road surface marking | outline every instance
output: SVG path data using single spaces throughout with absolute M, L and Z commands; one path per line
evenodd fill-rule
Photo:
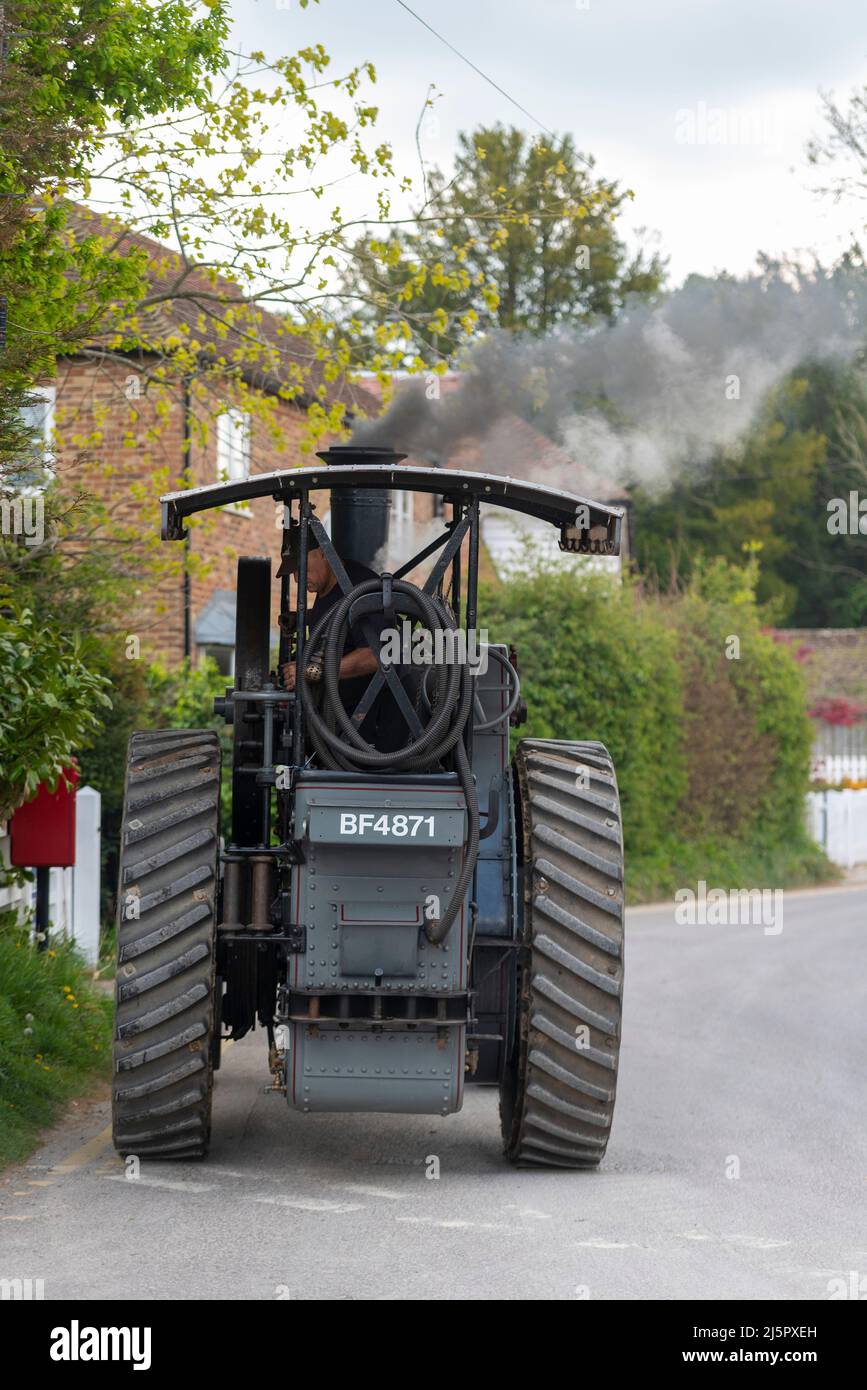
M 676 1233 L 679 1238 L 690 1240 L 742 1245 L 746 1248 L 760 1250 L 768 1250 L 781 1248 L 791 1245 L 791 1241 L 778 1241 L 767 1237 L 738 1234 L 714 1234 L 695 1231 Z
M 430 1217 L 418 1217 L 407 1216 L 395 1218 L 397 1222 L 417 1225 L 422 1224 L 442 1229 L 457 1230 L 502 1230 L 509 1229 L 502 1223 L 479 1222 L 461 1219 L 450 1219 L 436 1220 Z
M 355 1183 L 337 1184 L 340 1190 L 388 1200 L 403 1200 L 411 1194 L 403 1192 L 398 1192 L 374 1186 Z
M 35 1195 L 33 1189 L 52 1187 L 59 1180 L 83 1168 L 97 1158 L 112 1142 L 111 1126 L 107 1126 L 83 1145 L 53 1165 L 33 1164 L 27 1166 L 32 1169 L 36 1167 L 46 1171 L 47 1175 L 44 1179 L 28 1179 L 29 1189 L 25 1191 L 14 1191 L 12 1196 L 24 1196 Z
M 209 1176 L 227 1177 L 239 1179 L 251 1179 L 264 1180 L 270 1177 L 272 1178 L 283 1176 L 275 1174 L 271 1175 L 254 1171 L 248 1171 L 236 1170 L 209 1164 L 207 1169 Z
M 216 1190 L 216 1184 L 179 1181 L 175 1181 L 140 1175 L 136 1178 L 130 1178 L 122 1174 L 106 1174 L 106 1180 L 124 1183 L 131 1188 L 142 1187 L 155 1188 L 197 1194 Z
M 361 1204 L 338 1203 L 323 1199 L 307 1198 L 294 1198 L 281 1195 L 263 1195 L 251 1195 L 247 1200 L 259 1203 L 276 1205 L 311 1213 L 334 1214 L 344 1214 L 365 1209 Z
M 610 1241 L 600 1238 L 597 1238 L 576 1242 L 577 1246 L 603 1250 L 628 1249 L 640 1249 L 641 1247 L 633 1243 L 619 1242 Z
M 776 1249 L 791 1245 L 790 1241 L 779 1241 L 764 1237 L 738 1234 L 732 1234 L 719 1237 L 723 1242 L 741 1245 L 748 1249 L 765 1250 Z

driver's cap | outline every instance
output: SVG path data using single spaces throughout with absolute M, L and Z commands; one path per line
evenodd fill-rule
M 300 543 L 300 524 L 292 523 L 289 528 L 284 530 L 280 564 L 277 570 L 277 577 L 285 577 L 293 575 L 298 566 Z M 319 548 L 319 543 L 311 529 L 308 529 L 308 551 Z

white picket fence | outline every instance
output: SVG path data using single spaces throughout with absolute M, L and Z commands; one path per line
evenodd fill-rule
M 867 790 L 810 791 L 807 798 L 807 816 L 809 832 L 834 863 L 845 868 L 867 863 Z
M 847 778 L 854 781 L 867 779 L 867 755 L 845 754 L 814 755 L 811 770 L 812 780 L 838 784 Z
M 95 966 L 99 954 L 100 910 L 101 796 L 93 787 L 83 787 L 78 790 L 76 798 L 76 862 L 73 868 L 51 868 L 50 873 L 49 912 L 50 934 L 61 939 L 74 940 L 87 962 Z M 0 888 L 0 910 L 17 909 L 22 919 L 28 911 L 35 913 L 35 882 L 21 887 L 11 885 Z M 10 841 L 6 825 L 0 821 L 0 859 L 5 867 L 9 865 Z
M 815 720 L 812 756 L 812 775 L 814 780 L 838 784 L 845 778 L 856 780 L 867 778 L 867 723 L 861 722 L 854 725 L 830 725 L 820 720 Z

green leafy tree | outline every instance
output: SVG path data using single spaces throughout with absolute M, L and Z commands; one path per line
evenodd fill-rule
M 849 364 L 814 362 L 799 371 L 801 389 L 786 398 L 781 416 L 789 430 L 809 430 L 821 436 L 824 446 L 814 476 L 810 499 L 789 532 L 790 543 L 778 566 L 781 575 L 797 596 L 790 615 L 791 625 L 807 627 L 858 627 L 867 623 L 867 517 L 852 507 L 853 493 L 857 504 L 867 498 L 867 378 L 863 360 Z
M 58 195 L 73 181 L 81 178 L 111 120 L 126 121 L 182 107 L 202 93 L 201 77 L 221 61 L 225 24 L 224 5 L 189 6 L 176 0 L 155 7 L 142 0 L 49 0 L 36 6 L 8 0 L 0 9 L 0 296 L 8 313 L 8 340 L 0 354 L 0 676 L 4 694 L 0 726 L 0 818 L 44 782 L 53 785 L 75 750 L 88 747 L 109 704 L 107 676 L 99 671 L 88 632 L 123 603 L 108 557 L 86 544 L 93 517 L 87 499 L 48 485 L 34 495 L 32 484 L 42 455 L 22 412 L 35 401 L 31 388 L 52 369 L 57 352 L 75 349 L 112 306 L 135 304 L 144 282 L 142 258 L 114 256 L 95 239 L 78 242 L 66 234 L 67 212 Z M 25 509 L 38 524 L 25 535 L 19 523 Z
M 339 289 L 340 269 L 355 257 L 360 223 L 341 214 L 338 185 L 349 175 L 369 182 L 377 225 L 398 225 L 391 212 L 393 195 L 409 185 L 395 173 L 390 147 L 375 136 L 376 109 L 369 97 L 377 75 L 369 62 L 335 74 L 322 45 L 310 45 L 286 57 L 233 53 L 223 45 L 222 9 L 208 28 L 136 25 L 114 37 L 123 55 L 116 63 L 117 90 L 111 102 L 106 87 L 95 109 L 87 108 L 88 137 L 61 177 L 44 176 L 39 197 L 6 264 L 10 346 L 6 370 L 24 354 L 27 382 L 37 379 L 35 351 L 46 374 L 57 354 L 73 352 L 106 369 L 101 380 L 135 377 L 135 389 L 95 406 L 93 427 L 80 436 L 59 405 L 56 420 L 59 443 L 74 443 L 87 463 L 84 490 L 98 496 L 107 462 L 99 450 L 108 413 L 127 413 L 129 446 L 144 438 L 148 449 L 136 459 L 149 470 L 149 484 L 139 490 L 139 515 L 156 518 L 155 497 L 181 481 L 169 475 L 161 460 L 162 434 L 182 391 L 192 399 L 192 429 L 204 444 L 227 401 L 256 417 L 277 457 L 285 444 L 275 400 L 295 400 L 306 414 L 307 446 L 345 429 L 346 380 L 358 366 L 387 369 L 404 329 L 387 314 L 381 342 L 371 349 L 354 314 L 353 294 Z M 105 516 L 96 528 L 97 503 L 88 509 L 57 486 L 52 497 L 65 520 L 65 549 L 108 543 L 118 565 L 131 553 L 164 570 L 184 564 L 184 554 L 158 551 L 155 532 Z M 139 100 L 127 90 L 133 38 L 144 46 L 143 65 L 168 35 L 185 44 L 186 62 L 176 64 L 171 46 L 160 71 L 179 73 L 177 91 L 144 85 Z M 438 257 L 437 275 L 469 298 L 459 254 Z M 402 285 L 392 302 L 409 309 L 416 290 Z M 472 311 L 464 304 L 463 329 L 471 328 Z M 31 57 L 26 47 L 16 58 L 22 68 Z M 74 90 L 89 90 L 86 73 Z
M 533 138 L 517 128 L 495 125 L 460 134 L 454 172 L 450 179 L 434 168 L 426 178 L 426 199 L 411 230 L 397 229 L 387 238 L 367 237 L 360 241 L 345 284 L 364 301 L 362 317 L 374 342 L 392 308 L 394 291 L 405 292 L 413 307 L 403 315 L 408 339 L 429 363 L 453 356 L 466 328 L 478 325 L 542 335 L 564 324 L 574 325 L 595 316 L 612 318 L 631 294 L 649 295 L 660 286 L 664 266 L 657 255 L 629 254 L 613 225 L 632 193 L 595 173 L 593 161 L 578 154 L 571 136 Z M 444 272 L 448 255 L 456 257 L 464 275 L 456 281 Z
M 806 383 L 795 380 L 773 395 L 740 449 L 718 451 L 696 471 L 684 470 L 669 491 L 660 496 L 636 487 L 633 493 L 637 561 L 640 571 L 665 586 L 674 574 L 687 580 L 704 558 L 721 557 L 738 566 L 749 553 L 760 555 L 761 569 L 757 579 L 757 599 L 763 605 L 773 604 L 766 616 L 780 622 L 790 617 L 797 603 L 797 579 L 788 563 L 791 547 L 818 519 L 815 496 L 825 456 L 825 439 L 813 428 L 802 429 L 780 417 L 789 413 L 791 399 L 803 393 Z
M 181 108 L 204 95 L 204 78 L 222 63 L 227 23 L 223 1 L 201 6 L 170 0 L 155 7 L 144 0 L 40 0 L 39 5 L 7 0 L 0 8 L 0 50 L 3 54 L 0 87 L 0 293 L 9 300 L 10 350 L 0 360 L 0 373 L 37 373 L 50 364 L 59 345 L 81 336 L 99 308 L 135 286 L 128 268 L 93 255 L 94 246 L 83 246 L 78 256 L 61 234 L 66 217 L 55 205 L 57 194 L 77 180 L 86 182 L 88 163 L 113 122 L 125 123 Z
M 2 76 L 0 83 L 0 297 L 7 312 L 7 339 L 0 353 L 0 497 L 6 522 L 20 499 L 22 486 L 41 482 L 42 449 L 21 413 L 36 402 L 31 390 L 41 379 L 52 376 L 58 354 L 75 351 L 107 321 L 136 307 L 146 285 L 146 259 L 141 252 L 119 257 L 97 237 L 75 238 L 68 229 L 69 210 L 61 195 L 71 187 L 86 187 L 86 170 L 111 125 L 179 110 L 205 95 L 204 79 L 222 63 L 227 13 L 224 4 L 193 5 L 171 0 L 156 7 L 142 0 L 46 0 L 37 6 L 9 0 L 0 9 Z M 104 620 L 124 602 L 122 587 L 115 582 L 123 549 L 94 543 L 98 505 L 79 489 L 65 491 L 61 481 L 42 490 L 44 544 L 30 545 L 6 523 L 0 534 L 0 559 L 4 580 L 49 623 L 61 612 L 65 631 L 82 612 L 71 613 L 69 601 L 87 594 L 93 611 Z
M 719 556 L 734 564 L 755 553 L 762 564 L 755 591 L 767 622 L 798 627 L 861 626 L 867 614 L 867 566 L 862 535 L 849 520 L 850 493 L 867 493 L 867 382 L 859 365 L 807 362 L 769 397 L 762 412 L 737 451 L 719 451 L 698 467 L 682 470 L 668 491 L 660 495 L 637 487 L 633 491 L 636 564 L 643 575 L 666 587 L 673 577 L 687 580 L 705 560 Z M 846 511 L 847 529 L 838 531 L 829 525 L 834 499 Z
M 283 445 L 270 384 L 307 411 L 309 442 L 343 427 L 346 404 L 337 384 L 367 354 L 327 306 L 340 255 L 350 256 L 359 223 L 343 219 L 334 189 L 348 173 L 369 180 L 377 221 L 389 218 L 391 194 L 399 186 L 388 146 L 375 137 L 376 108 L 368 97 L 376 72 L 367 62 L 335 74 L 321 44 L 269 61 L 263 53 L 235 54 L 226 46 L 225 6 L 121 0 L 48 0 L 35 19 L 17 0 L 5 9 L 7 52 L 0 112 L 4 151 L 2 207 L 15 209 L 0 235 L 0 294 L 8 303 L 8 343 L 0 359 L 0 445 L 3 497 L 12 504 L 23 482 L 32 483 L 33 459 L 15 419 L 31 387 L 51 373 L 57 355 L 74 353 L 136 377 L 137 390 L 95 412 L 94 428 L 81 436 L 57 409 L 59 442 L 75 445 L 83 465 L 71 490 L 60 473 L 43 494 L 50 545 L 27 548 L 4 533 L 0 541 L 9 579 L 26 597 L 37 593 L 44 618 L 69 612 L 87 592 L 102 625 L 129 595 L 129 582 L 156 563 L 156 531 L 123 525 L 99 501 L 102 472 L 118 463 L 100 456 L 101 432 L 109 407 L 127 411 L 130 444 L 144 433 L 152 453 L 136 462 L 152 465 L 148 483 L 136 488 L 139 516 L 155 516 L 155 496 L 180 481 L 169 476 L 159 456 L 165 421 L 182 388 L 191 392 L 196 433 L 205 438 L 228 397 L 263 420 L 276 451 Z M 280 314 L 276 335 L 273 317 L 263 326 L 262 305 Z M 125 583 L 98 583 L 98 567 Z M 96 600 L 110 588 L 115 600 L 103 608 Z M 184 562 L 161 551 L 162 567 Z M 35 121 L 22 95 L 32 88 Z M 136 238 L 144 231 L 166 252 Z M 84 204 L 89 199 L 106 211 L 96 215 Z

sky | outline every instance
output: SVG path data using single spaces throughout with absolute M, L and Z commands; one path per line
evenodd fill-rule
M 820 92 L 831 92 L 840 100 L 867 81 L 867 8 L 862 0 L 485 0 L 412 0 L 411 7 L 531 115 L 526 117 L 394 0 L 323 0 L 304 9 L 297 0 L 232 0 L 235 40 L 246 51 L 261 48 L 270 56 L 320 42 L 333 59 L 335 72 L 370 59 L 379 74 L 372 98 L 381 109 L 376 131 L 393 145 L 399 168 L 420 181 L 415 129 L 430 83 L 440 95 L 422 130 L 424 160 L 449 169 L 459 131 L 495 121 L 572 134 L 579 149 L 594 156 L 599 173 L 634 190 L 635 198 L 619 225 L 630 245 L 648 228 L 652 244 L 669 258 L 669 284 L 677 285 L 691 272 L 748 274 L 759 251 L 775 256 L 815 252 L 828 262 L 865 226 L 865 208 L 816 194 L 821 176 L 806 163 L 805 145 L 824 128 Z M 341 205 L 355 216 L 373 213 L 370 189 L 360 177 L 341 186 Z

